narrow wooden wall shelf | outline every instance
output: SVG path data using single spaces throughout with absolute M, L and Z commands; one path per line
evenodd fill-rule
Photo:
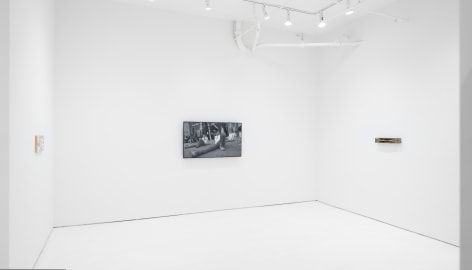
M 402 143 L 402 139 L 400 138 L 375 138 L 375 143 L 386 144 L 400 144 Z

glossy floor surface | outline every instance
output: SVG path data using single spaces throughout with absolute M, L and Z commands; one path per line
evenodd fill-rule
M 205 213 L 116 223 L 60 228 L 54 229 L 48 242 L 36 265 L 37 269 L 56 268 L 72 270 L 84 269 L 115 269 L 218 270 L 306 270 L 436 270 L 459 270 L 459 248 L 363 217 L 316 202 L 283 205 Z

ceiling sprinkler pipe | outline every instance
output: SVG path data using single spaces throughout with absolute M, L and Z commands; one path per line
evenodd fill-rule
M 261 29 L 261 25 L 260 22 L 257 22 L 257 26 L 255 39 L 254 39 L 252 48 L 252 52 L 254 53 L 258 47 L 257 45 L 259 41 Z
M 243 32 L 242 27 L 242 21 L 233 21 L 234 33 L 234 39 L 239 49 L 245 52 L 255 52 L 257 49 L 266 47 L 281 48 L 296 48 L 319 47 L 337 47 L 358 46 L 362 44 L 362 41 L 342 42 L 338 41 L 334 42 L 305 43 L 304 42 L 300 43 L 262 43 L 258 44 L 259 37 L 261 29 L 261 26 L 259 22 L 254 26 Z M 252 45 L 252 47 L 247 46 L 242 40 L 244 35 L 255 30 L 256 32 L 256 36 Z
M 317 47 L 338 47 L 353 46 L 357 46 L 361 45 L 362 41 L 356 41 L 354 42 L 333 42 L 311 43 L 265 43 L 259 44 L 258 43 L 257 48 L 267 47 L 282 48 L 296 48 Z
M 251 31 L 249 30 L 242 32 L 242 22 L 240 21 L 235 21 L 233 22 L 234 34 L 234 39 L 239 49 L 245 52 L 249 52 L 253 50 L 251 50 L 246 46 L 242 40 L 242 37 L 249 32 Z

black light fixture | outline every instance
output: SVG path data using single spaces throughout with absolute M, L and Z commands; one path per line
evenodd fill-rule
M 346 5 L 347 5 L 345 13 L 346 15 L 350 15 L 354 14 L 354 10 L 352 9 L 351 2 L 350 0 L 346 0 Z
M 263 5 L 262 8 L 263 13 L 264 17 L 265 20 L 269 20 L 270 18 L 270 16 L 267 11 L 266 6 L 267 5 Z
M 293 24 L 290 17 L 290 11 L 288 10 L 286 10 L 287 16 L 286 20 L 284 24 L 285 26 L 289 26 L 293 25 Z
M 320 13 L 320 21 L 318 25 L 319 28 L 323 28 L 327 26 L 325 25 L 327 25 L 322 11 Z
M 212 8 L 210 4 L 210 0 L 205 0 L 205 10 L 209 11 L 213 9 Z

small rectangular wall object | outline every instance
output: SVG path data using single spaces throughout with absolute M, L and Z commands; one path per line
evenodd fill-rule
M 384 143 L 391 144 L 400 144 L 402 143 L 402 139 L 400 138 L 375 138 L 375 143 L 386 144 Z
M 43 152 L 44 150 L 44 136 L 40 135 L 36 135 L 35 138 L 35 143 L 34 152 L 37 154 L 39 154 Z

